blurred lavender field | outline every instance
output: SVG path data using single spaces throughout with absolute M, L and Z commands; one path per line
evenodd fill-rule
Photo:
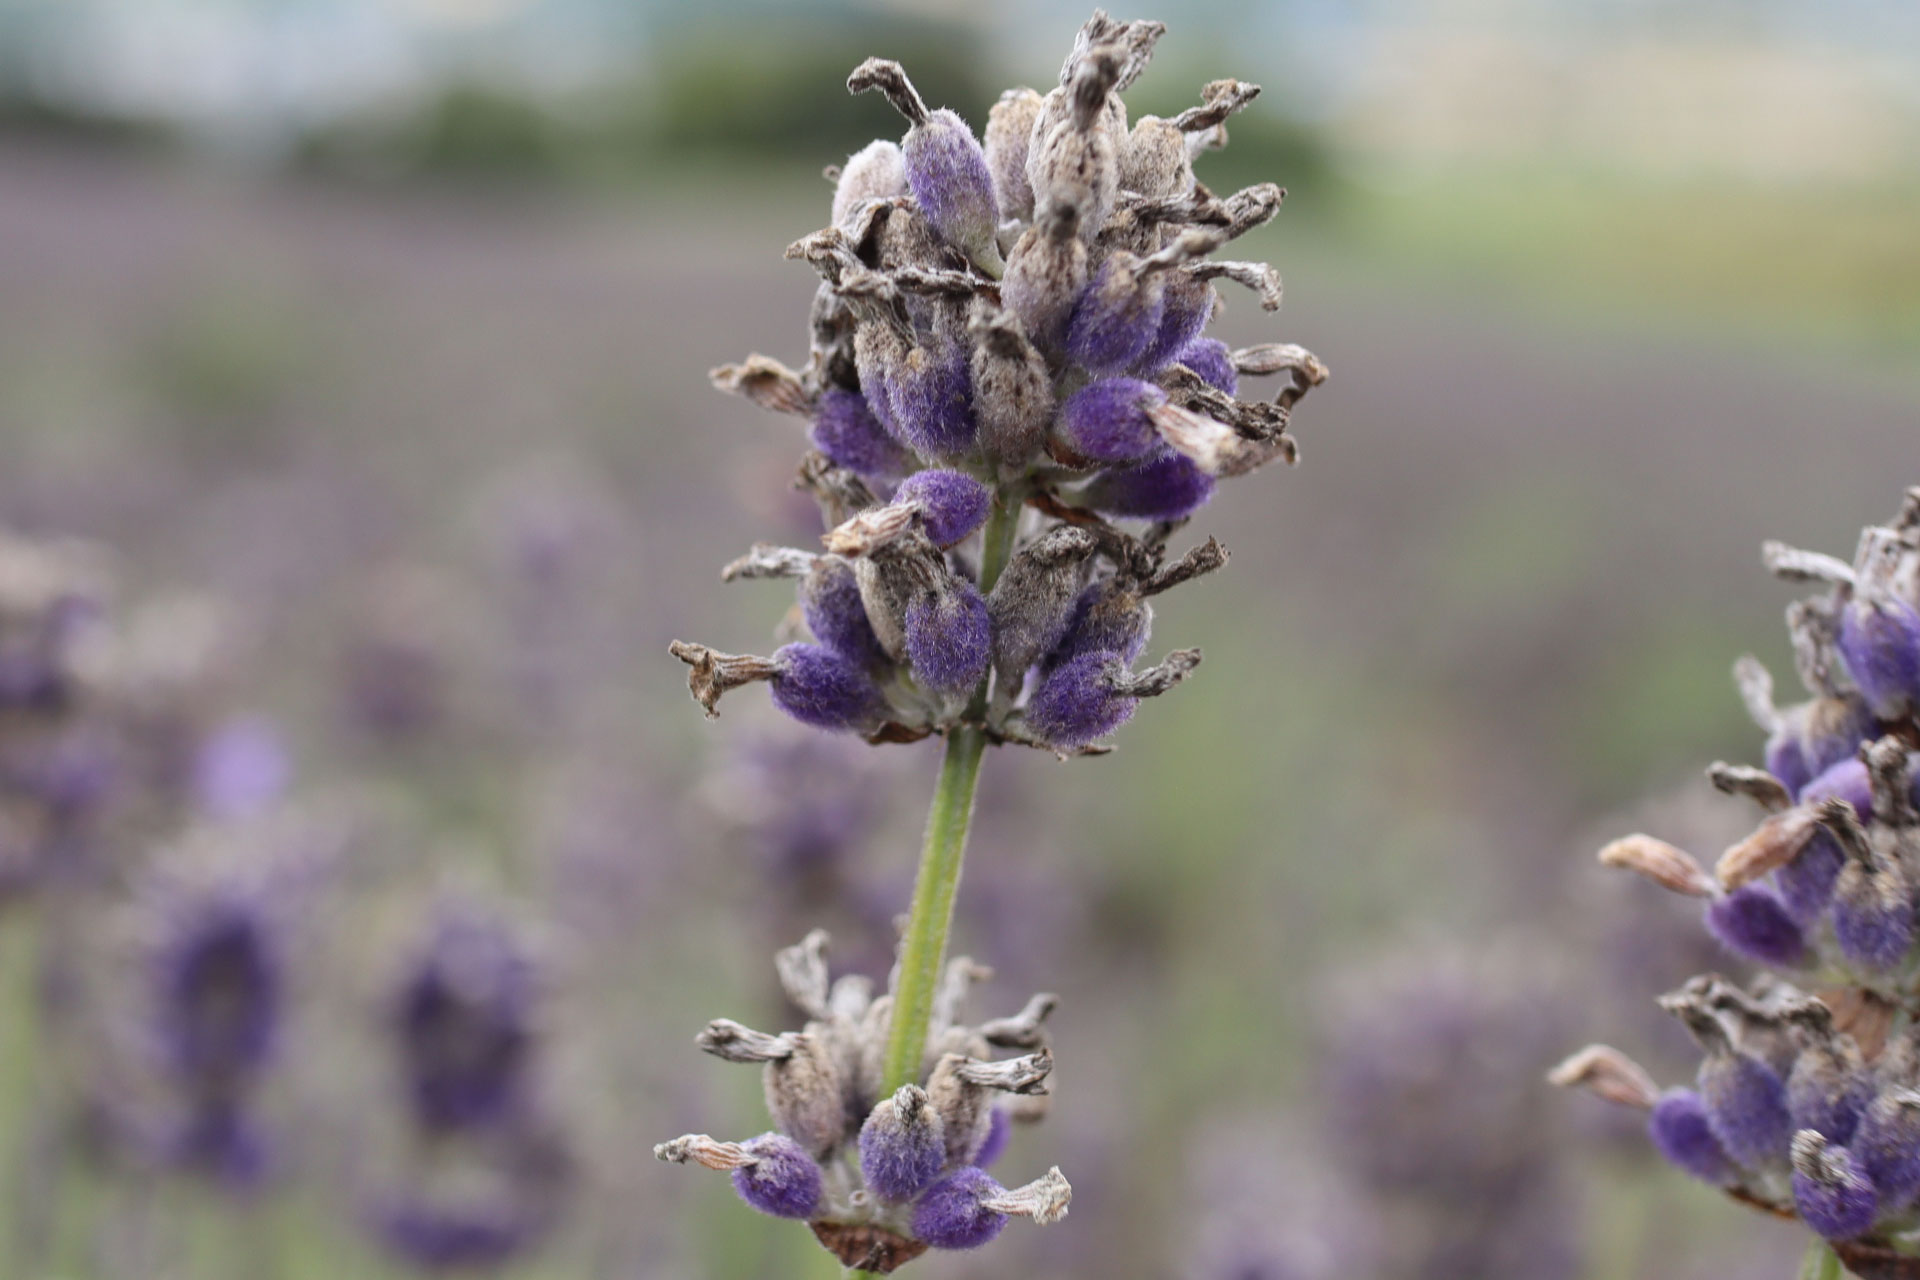
M 755 349 L 797 362 L 814 276 L 780 250 L 825 219 L 828 189 L 806 171 L 838 153 L 661 159 L 621 177 L 379 172 L 120 143 L 35 126 L 0 134 L 0 525 L 23 539 L 86 539 L 84 699 L 6 711 L 10 872 L 1 930 L 0 1271 L 41 1277 L 399 1275 L 437 1266 L 527 1277 L 837 1276 L 801 1227 L 743 1215 L 724 1186 L 657 1166 L 653 1143 L 759 1107 L 754 1080 L 692 1051 L 708 1016 L 787 1025 L 767 955 L 822 925 L 837 965 L 884 976 L 938 753 L 806 738 L 747 694 L 703 722 L 665 646 L 693 635 L 751 650 L 787 608 L 784 592 L 715 578 L 751 541 L 812 539 L 814 512 L 789 486 L 796 426 L 710 390 L 703 371 Z M 1231 298 L 1224 338 L 1303 342 L 1335 371 L 1298 420 L 1302 467 L 1220 497 L 1209 514 L 1233 564 L 1165 611 L 1163 626 L 1209 661 L 1105 760 L 993 757 L 959 906 L 958 948 L 992 962 L 991 1006 L 1057 990 L 1058 1095 L 1043 1140 L 1017 1136 L 1006 1165 L 1021 1180 L 1057 1159 L 1078 1190 L 1066 1223 L 913 1265 L 928 1276 L 1620 1278 L 1790 1275 L 1799 1240 L 1658 1165 L 1629 1125 L 1541 1080 L 1565 1051 L 1602 1035 L 1674 1079 L 1694 1058 L 1650 997 L 1723 958 L 1659 892 L 1592 866 L 1599 839 L 1639 822 L 1711 849 L 1744 817 L 1697 770 L 1759 750 L 1725 672 L 1741 651 L 1787 667 L 1761 539 L 1839 550 L 1919 476 L 1914 232 L 1888 229 L 1912 172 L 1881 173 L 1854 198 L 1790 185 L 1753 221 L 1719 223 L 1754 187 L 1647 180 L 1590 205 L 1585 181 L 1414 176 L 1369 186 L 1358 161 L 1296 176 L 1273 144 L 1290 205 L 1245 247 L 1287 277 L 1282 324 Z M 215 994 L 273 1008 L 272 1047 L 251 1058 L 225 1004 L 215 1086 L 168 1056 L 167 946 L 196 885 L 243 883 Z M 1774 250 L 1825 217 L 1856 236 L 1857 260 Z M 500 1091 L 452 1101 L 424 1085 L 440 1055 Z M 56 804 L 46 762 L 78 759 L 100 789 Z M 0 571 L 0 613 L 32 594 Z M 471 1108 L 513 1115 L 475 1138 Z

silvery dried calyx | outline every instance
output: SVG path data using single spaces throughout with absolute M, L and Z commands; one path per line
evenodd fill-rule
M 1597 1045 L 1563 1064 L 1555 1079 L 1646 1110 L 1653 1144 L 1674 1165 L 1746 1202 L 1806 1223 L 1853 1273 L 1866 1278 L 1920 1276 L 1913 1240 L 1920 1231 L 1920 960 L 1915 946 L 1920 894 L 1920 488 L 1913 488 L 1893 522 L 1864 530 L 1853 562 L 1770 542 L 1763 557 L 1776 576 L 1819 588 L 1786 612 L 1805 701 L 1777 707 L 1771 675 L 1754 658 L 1741 658 L 1734 673 L 1747 707 L 1767 736 L 1763 766 L 1716 763 L 1707 773 L 1714 786 L 1761 809 L 1757 827 L 1711 863 L 1648 834 L 1625 837 L 1602 850 L 1601 860 L 1703 902 L 1706 927 L 1731 955 L 1773 972 L 1750 987 L 1703 975 L 1662 999 L 1699 1043 L 1704 1057 L 1694 1084 L 1661 1091 L 1623 1055 Z
M 761 1213 L 808 1222 L 819 1242 L 850 1268 L 886 1274 L 930 1249 L 971 1249 L 993 1240 L 1013 1216 L 1048 1225 L 1066 1216 L 1073 1191 L 1058 1168 L 1011 1190 L 986 1172 L 1005 1146 L 1010 1123 L 1037 1120 L 1044 1112 L 1053 1060 L 1044 1023 L 1056 1000 L 1037 994 L 1013 1016 L 970 1025 L 959 1020 L 958 1009 L 971 984 L 991 973 L 964 956 L 948 963 L 915 1079 L 889 1092 L 882 1077 L 893 997 L 874 997 L 869 979 L 850 974 L 829 982 L 824 931 L 817 931 L 779 954 L 776 967 L 788 998 L 809 1017 L 801 1031 L 771 1035 L 719 1018 L 697 1036 L 700 1048 L 729 1062 L 761 1065 L 774 1130 L 743 1141 L 720 1141 L 703 1134 L 686 1135 L 655 1147 L 658 1159 L 728 1172 L 740 1197 Z M 994 1058 L 996 1050 L 1018 1050 L 1017 1056 Z
M 1169 119 L 1146 116 L 1130 124 L 1120 95 L 1141 74 L 1164 27 L 1095 15 L 1080 31 L 1055 88 L 1009 90 L 978 135 L 953 111 L 929 107 L 902 66 L 876 57 L 854 69 L 847 86 L 892 104 L 905 134 L 875 141 L 833 172 L 832 223 L 787 250 L 819 272 L 808 359 L 796 369 L 761 354 L 712 371 L 715 385 L 810 424 L 800 484 L 818 497 L 828 530 L 819 549 L 759 546 L 727 567 L 726 578 L 794 578 L 800 602 L 784 644 L 765 657 L 676 642 L 696 698 L 711 715 L 729 689 L 764 682 L 779 708 L 810 726 L 900 742 L 974 726 L 989 740 L 1093 754 L 1145 699 L 1171 690 L 1200 660 L 1194 649 L 1145 658 L 1150 596 L 1225 563 L 1225 552 L 1210 540 L 1180 556 L 1168 548 L 1177 529 L 1211 498 L 1218 482 L 1297 455 L 1290 427 L 1295 403 L 1328 372 L 1309 351 L 1280 343 L 1233 351 L 1204 332 L 1223 304 L 1217 282 L 1241 284 L 1269 311 L 1280 305 L 1280 279 L 1269 266 L 1216 256 L 1277 211 L 1283 192 L 1270 183 L 1219 196 L 1194 177 L 1194 158 L 1225 140 L 1225 121 L 1257 96 L 1259 87 L 1230 79 L 1204 85 L 1197 105 Z M 1243 380 L 1277 378 L 1267 397 L 1241 398 Z

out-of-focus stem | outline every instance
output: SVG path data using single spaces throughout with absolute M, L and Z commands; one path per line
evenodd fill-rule
M 986 738 L 981 721 L 987 708 L 990 680 L 983 680 L 970 703 L 962 724 L 951 730 L 929 815 L 907 928 L 902 940 L 885 1068 L 885 1088 L 890 1092 L 917 1080 L 929 1030 L 932 1007 L 944 960 Z M 1000 492 L 984 529 L 979 589 L 989 593 L 1010 557 L 1022 505 L 1020 493 Z
M 1816 1238 L 1809 1247 L 1800 1270 L 1801 1280 L 1845 1280 L 1849 1275 L 1832 1249 L 1824 1240 Z

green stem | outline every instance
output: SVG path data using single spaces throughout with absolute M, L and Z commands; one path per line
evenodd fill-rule
M 1844 1280 L 1848 1275 L 1836 1254 L 1826 1242 L 1816 1238 L 1810 1245 L 1800 1271 L 1801 1280 Z
M 989 681 L 984 679 L 967 707 L 963 723 L 950 730 L 931 808 L 906 931 L 903 937 L 885 1065 L 885 1088 L 890 1092 L 918 1079 L 947 945 L 986 738 L 982 723 L 988 703 Z M 1004 491 L 998 495 L 983 533 L 980 591 L 989 593 L 1010 558 L 1022 505 L 1022 494 Z

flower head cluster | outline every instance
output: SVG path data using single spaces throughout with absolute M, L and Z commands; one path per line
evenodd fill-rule
M 538 1108 L 534 1076 L 539 1036 L 534 1020 L 541 983 L 533 958 L 506 922 L 465 902 L 438 903 L 423 943 L 403 973 L 389 1010 L 413 1132 L 407 1181 L 380 1206 L 375 1217 L 384 1240 L 397 1253 L 426 1268 L 497 1266 L 523 1253 L 554 1227 L 564 1202 L 572 1164 L 564 1141 Z
M 763 659 L 677 642 L 696 697 L 710 713 L 729 688 L 765 681 L 781 709 L 807 724 L 883 740 L 912 740 L 963 722 L 983 725 L 994 739 L 1081 752 L 1129 719 L 1140 699 L 1170 690 L 1200 659 L 1188 649 L 1136 673 L 1148 639 L 1151 596 L 1225 563 L 1213 540 L 1169 563 L 1166 541 L 1212 495 L 1217 481 L 1296 454 L 1288 428 L 1294 403 L 1327 372 L 1304 348 L 1271 344 L 1235 351 L 1205 334 L 1223 278 L 1251 287 L 1268 310 L 1279 306 L 1281 284 L 1271 267 L 1209 256 L 1274 215 L 1284 192 L 1268 183 L 1219 198 L 1194 178 L 1193 158 L 1224 141 L 1224 122 L 1254 99 L 1259 87 L 1228 79 L 1205 85 L 1201 104 L 1170 118 L 1129 119 L 1119 95 L 1143 72 L 1164 25 L 1094 16 L 1081 30 L 1053 90 L 1011 89 L 992 110 L 982 143 L 953 111 L 928 109 L 899 65 L 873 58 L 852 72 L 849 90 L 879 92 L 907 119 L 903 139 L 874 141 L 836 171 L 831 225 L 789 247 L 824 277 L 813 304 L 811 357 L 800 372 L 760 354 L 714 371 L 716 385 L 811 422 L 801 484 L 816 495 L 830 529 L 821 552 L 762 546 L 727 567 L 724 577 L 790 577 L 800 582 L 792 641 Z M 1238 399 L 1241 377 L 1280 375 L 1275 399 Z M 1110 522 L 1149 521 L 1138 535 Z
M 1865 529 L 1854 563 L 1774 544 L 1766 546 L 1766 561 L 1779 576 L 1828 588 L 1787 611 L 1798 667 L 1810 697 L 1791 707 L 1775 708 L 1769 676 L 1755 660 L 1743 657 L 1735 673 L 1750 709 L 1768 733 L 1765 768 L 1715 764 L 1708 775 L 1720 790 L 1749 797 L 1766 812 L 1755 831 L 1723 852 L 1711 874 L 1688 852 L 1649 835 L 1634 835 L 1608 845 L 1600 858 L 1704 901 L 1707 926 L 1728 950 L 1777 972 L 1749 991 L 1712 975 L 1695 979 L 1662 1001 L 1696 1038 L 1705 1055 L 1694 1087 L 1660 1092 L 1639 1066 L 1598 1045 L 1564 1063 L 1555 1078 L 1650 1111 L 1650 1134 L 1661 1153 L 1683 1169 L 1752 1203 L 1800 1218 L 1864 1275 L 1910 1249 L 1920 1230 L 1920 797 L 1920 489 L 1912 489 L 1894 523 Z
M 1011 1120 L 1036 1120 L 1045 1107 L 1052 1056 L 1044 1023 L 1056 999 L 1041 993 L 1014 1016 L 970 1026 L 957 1020 L 958 1007 L 971 984 L 991 973 L 964 956 L 949 962 L 917 1079 L 887 1094 L 881 1076 L 893 998 L 873 995 L 869 979 L 849 974 L 829 982 L 823 930 L 777 956 L 778 975 L 789 998 L 810 1018 L 801 1031 L 770 1035 L 722 1018 L 709 1024 L 697 1041 L 703 1050 L 730 1062 L 763 1064 L 766 1098 L 776 1129 L 744 1142 L 717 1141 L 706 1135 L 687 1135 L 655 1147 L 659 1159 L 730 1172 L 740 1198 L 765 1214 L 807 1221 L 822 1244 L 850 1267 L 886 1275 L 930 1248 L 968 1250 L 991 1241 L 1014 1215 L 1050 1224 L 1066 1216 L 1072 1190 L 1059 1169 L 1009 1191 L 985 1171 L 1006 1145 Z M 993 1060 L 995 1048 L 1025 1050 L 1020 1056 Z
M 182 845 L 168 861 L 150 874 L 143 901 L 149 990 L 147 1029 L 160 1069 L 174 1096 L 178 1117 L 163 1145 L 169 1162 L 208 1174 L 231 1187 L 255 1185 L 270 1168 L 268 1142 L 257 1118 L 257 1097 L 275 1058 L 289 1014 L 290 900 L 285 877 L 239 861 L 237 844 L 204 838 Z

